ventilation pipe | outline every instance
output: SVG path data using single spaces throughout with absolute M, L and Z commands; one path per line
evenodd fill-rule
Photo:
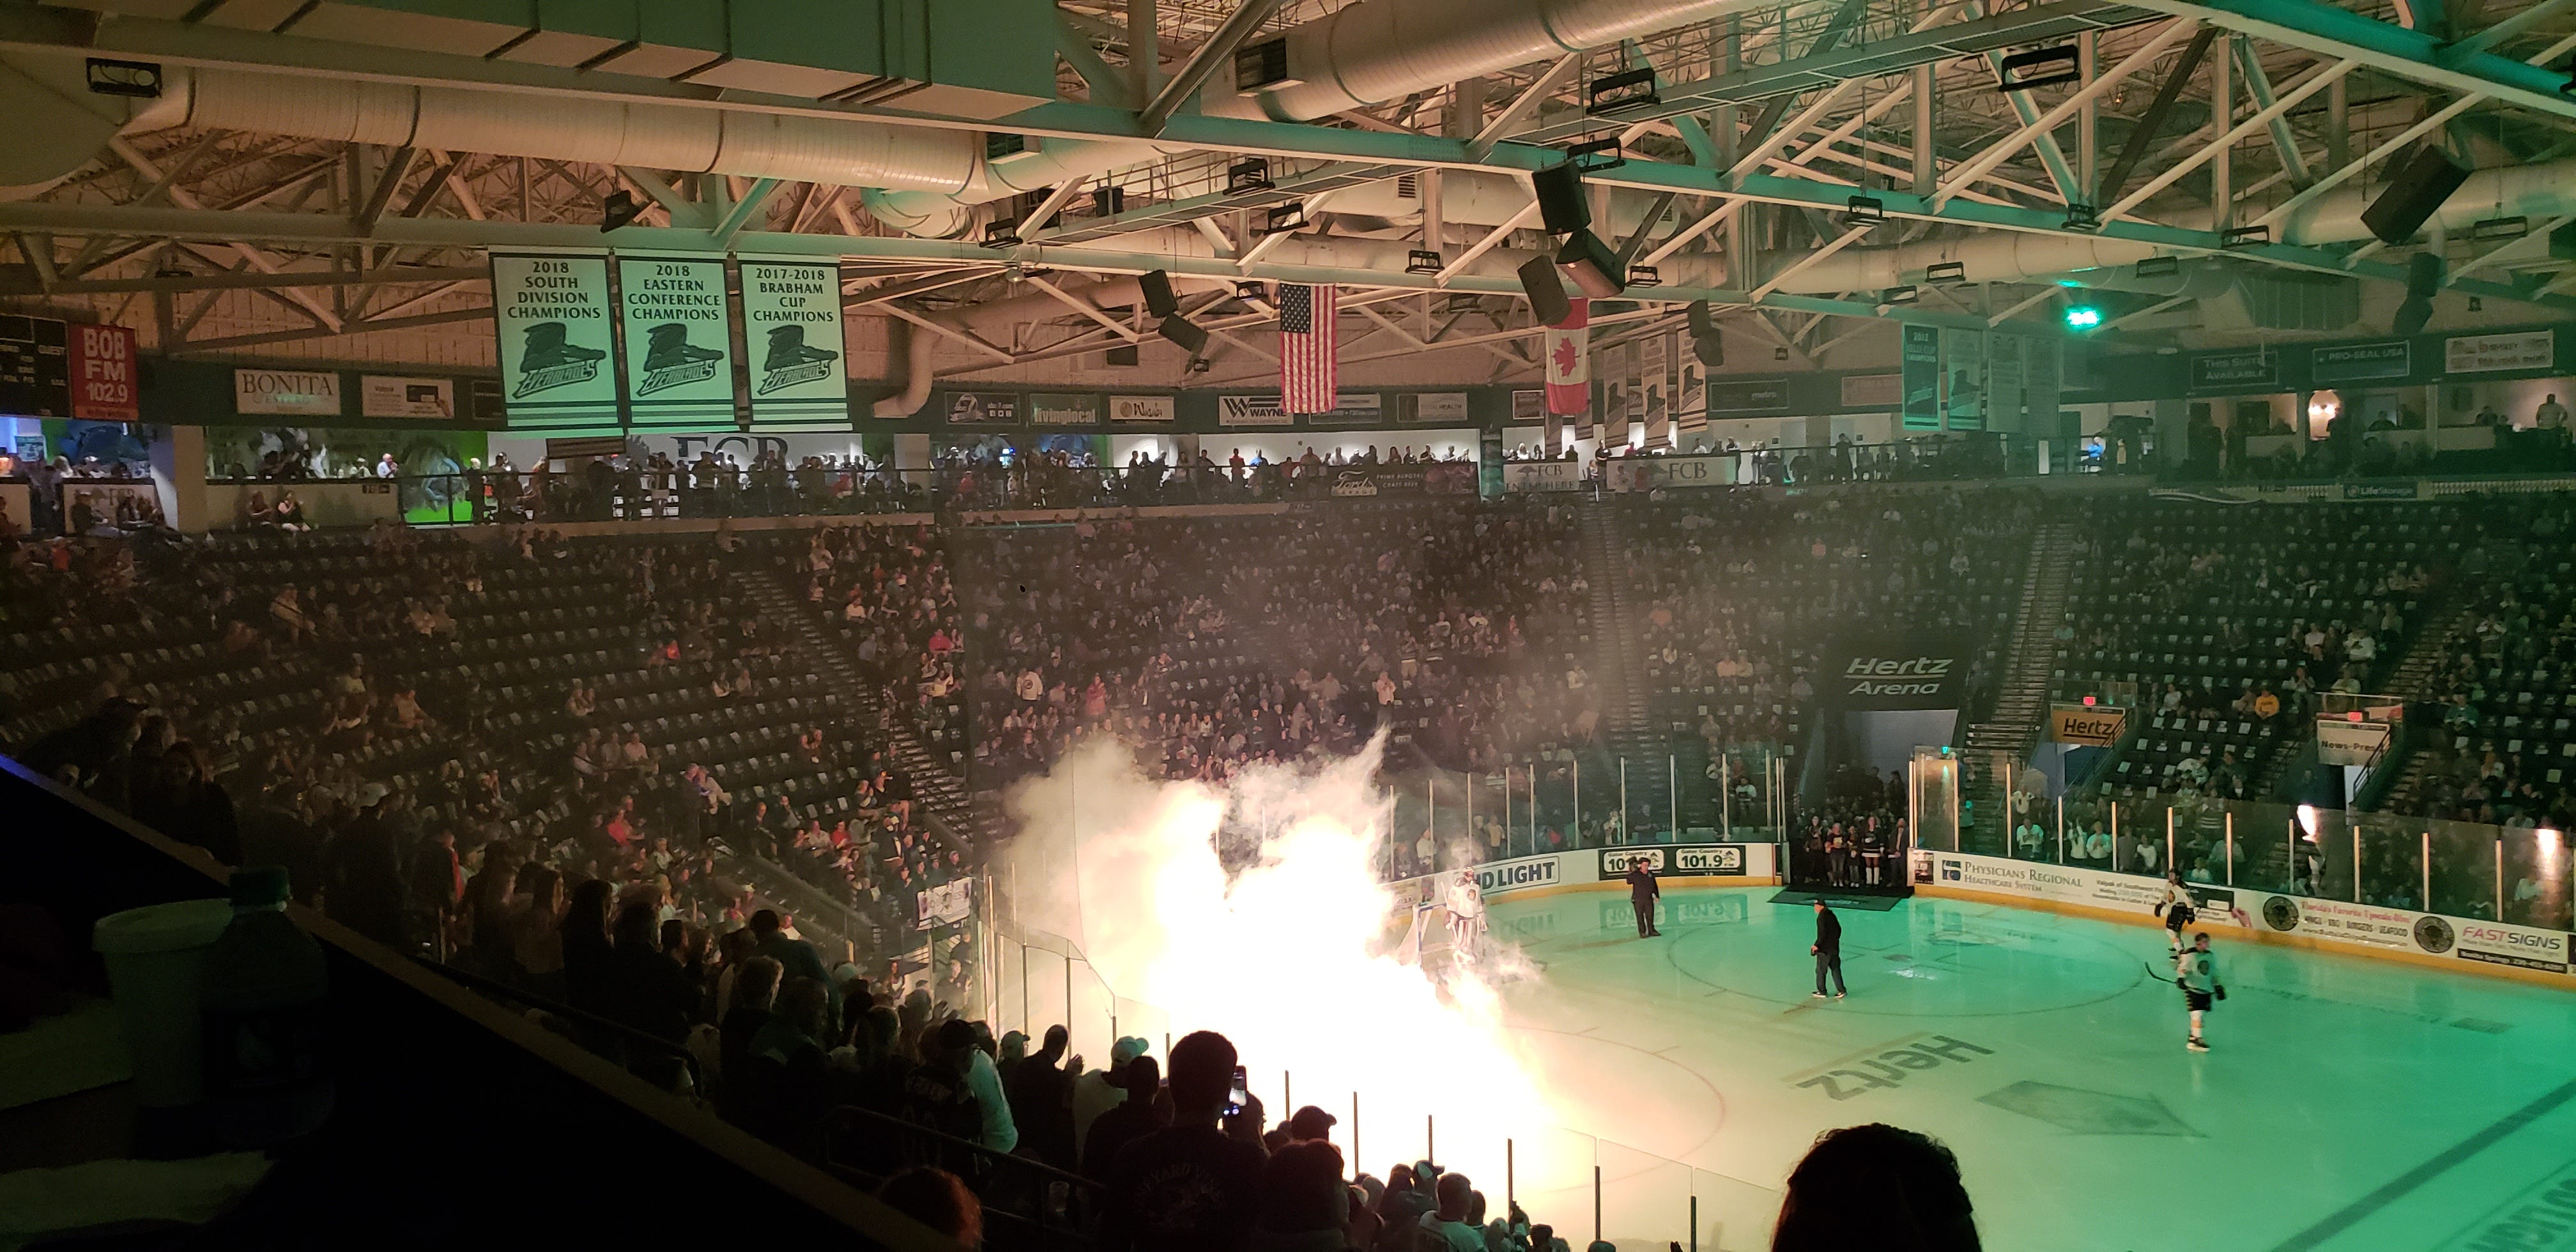
M 152 127 L 154 114 L 169 114 L 159 101 L 102 95 L 89 91 L 82 62 L 66 58 L 38 57 L 0 57 L 0 116 L 9 119 L 11 140 L 0 146 L 0 200 L 25 200 L 44 193 L 93 160 L 122 129 Z
M 936 337 L 906 322 L 889 318 L 896 324 L 896 333 L 903 338 L 905 365 L 904 385 L 901 392 L 873 401 L 872 415 L 879 418 L 901 418 L 916 414 L 927 401 L 935 376 L 932 360 Z

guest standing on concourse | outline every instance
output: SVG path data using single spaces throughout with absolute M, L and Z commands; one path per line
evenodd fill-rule
M 1661 934 L 1655 923 L 1655 905 L 1660 892 L 1658 881 L 1641 858 L 1632 863 L 1625 877 L 1631 893 L 1632 906 L 1635 913 L 1639 937 L 1656 937 Z

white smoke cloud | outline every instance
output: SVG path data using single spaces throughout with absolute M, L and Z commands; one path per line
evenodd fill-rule
M 1098 737 L 1067 753 L 1049 774 L 1016 787 L 1006 801 L 1018 833 L 1004 850 L 996 882 L 1004 924 L 1070 939 L 1120 999 L 1118 1032 L 1146 1036 L 1162 1055 L 1163 1031 L 1219 1030 L 1233 1041 L 1272 1123 L 1294 1110 L 1280 1106 L 1284 1070 L 1297 1104 L 1318 1104 L 1343 1119 L 1334 1139 L 1351 1150 L 1353 1092 L 1360 1098 L 1359 1167 L 1381 1172 L 1389 1162 L 1423 1156 L 1427 1116 L 1435 1118 L 1439 1160 L 1475 1174 L 1499 1210 L 1505 1137 L 1519 1132 L 1525 1181 L 1531 1133 L 1555 1119 L 1505 1025 L 1493 986 L 1473 976 L 1451 977 L 1444 988 L 1393 956 L 1389 930 L 1410 906 L 1380 884 L 1372 866 L 1383 851 L 1385 810 L 1372 781 L 1383 744 L 1314 770 L 1255 769 L 1226 787 L 1149 781 L 1138 774 L 1126 746 Z M 1265 832 L 1257 862 L 1229 878 L 1213 841 L 1230 808 L 1236 826 Z M 1032 1015 L 1065 1003 L 1062 991 L 1033 986 Z M 1075 1026 L 1077 1044 L 1107 1034 Z M 1004 1004 L 999 1016 L 1016 1021 L 1017 1004 Z

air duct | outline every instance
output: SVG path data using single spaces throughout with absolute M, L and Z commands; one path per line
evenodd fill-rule
M 904 385 L 901 391 L 872 402 L 872 415 L 879 418 L 895 418 L 908 417 L 918 412 L 927 401 L 936 376 L 933 362 L 935 336 L 899 319 L 889 319 L 903 339 L 905 363 Z

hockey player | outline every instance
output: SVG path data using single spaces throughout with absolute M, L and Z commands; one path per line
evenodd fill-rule
M 2223 999 L 2225 992 L 2208 934 L 2202 931 L 2194 936 L 2192 947 L 2179 953 L 2176 958 L 2176 983 L 2184 992 L 2189 1018 L 2188 1051 L 2204 1053 L 2210 1050 L 2203 1037 L 2203 1022 L 2215 999 Z
M 2183 950 L 2182 932 L 2196 919 L 2196 903 L 2178 871 L 2169 871 L 2163 895 L 2154 907 L 2154 912 L 2162 917 L 2169 936 L 2169 954 L 2179 958 Z
M 1455 875 L 1448 894 L 1447 905 L 1454 953 L 1458 959 L 1472 960 L 1479 956 L 1487 924 L 1482 893 L 1473 871 L 1462 869 Z

